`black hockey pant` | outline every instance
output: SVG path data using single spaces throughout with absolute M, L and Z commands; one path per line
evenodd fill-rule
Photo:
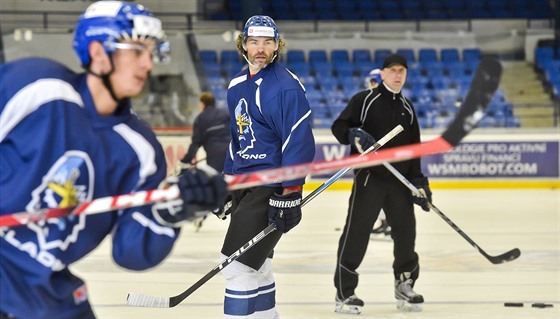
M 232 207 L 233 211 L 221 251 L 222 254 L 229 256 L 239 249 L 246 243 L 269 225 L 268 217 L 269 201 L 274 192 L 282 193 L 282 187 L 266 187 L 262 186 L 239 190 L 232 191 Z M 240 256 L 237 260 L 243 264 L 257 270 L 259 269 L 268 257 L 272 258 L 274 248 L 282 236 L 282 232 L 274 231 L 264 238 L 253 247 Z

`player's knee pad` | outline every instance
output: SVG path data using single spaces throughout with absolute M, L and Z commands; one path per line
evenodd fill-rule
M 268 285 L 274 283 L 274 279 L 272 271 L 272 258 L 267 258 L 263 264 L 259 269 L 258 271 L 259 277 L 259 286 L 263 286 Z
M 256 270 L 237 261 L 233 261 L 226 267 L 220 270 L 227 282 L 227 287 L 230 289 L 241 290 L 245 290 L 254 289 L 258 288 L 258 280 L 259 274 Z M 221 258 L 224 260 L 228 257 L 222 254 Z

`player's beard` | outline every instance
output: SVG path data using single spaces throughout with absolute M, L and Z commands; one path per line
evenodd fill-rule
M 258 61 L 257 63 L 256 56 L 254 57 L 249 61 L 252 66 L 259 69 L 263 69 L 264 68 L 274 60 L 275 54 L 272 55 L 260 54 L 259 57 L 261 56 L 265 56 L 266 57 L 264 62 L 260 63 Z

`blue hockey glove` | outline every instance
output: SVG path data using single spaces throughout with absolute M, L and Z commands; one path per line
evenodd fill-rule
M 211 212 L 219 218 L 223 220 L 227 219 L 227 216 L 231 214 L 232 210 L 232 197 L 231 193 L 228 193 L 225 200 L 223 205 L 222 205 Z
M 361 153 L 362 153 L 371 147 L 375 143 L 375 139 L 367 132 L 360 128 L 349 128 L 348 139 L 351 145 L 352 145 Z
M 216 209 L 223 203 L 228 193 L 227 189 L 227 185 L 222 176 L 209 166 L 205 166 L 198 168 L 191 168 L 182 170 L 180 175 L 166 179 L 165 183 L 179 186 L 181 198 L 172 201 L 157 203 L 152 206 L 152 211 L 155 217 L 161 224 L 173 227 L 178 227 L 185 221 L 191 221 L 207 214 L 207 213 Z
M 421 197 L 416 196 L 416 194 L 412 194 L 412 200 L 414 204 L 421 206 L 424 211 L 429 212 L 430 210 L 430 206 L 432 202 L 432 193 L 429 187 L 429 182 L 427 177 L 419 177 L 421 178 L 416 178 L 411 181 L 414 186 L 420 191 Z
M 293 192 L 285 195 L 273 194 L 269 200 L 269 208 L 268 215 L 270 223 L 275 225 L 276 229 L 281 232 L 286 233 L 294 227 L 300 222 L 302 217 L 301 204 L 302 197 L 301 192 Z

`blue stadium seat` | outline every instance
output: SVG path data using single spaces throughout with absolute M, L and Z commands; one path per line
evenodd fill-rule
M 462 53 L 463 61 L 479 61 L 480 59 L 481 53 L 480 49 L 476 48 L 466 48 L 462 50 Z
M 415 54 L 414 50 L 409 48 L 400 48 L 396 50 L 396 53 L 402 56 L 406 59 L 407 63 L 410 63 L 416 61 Z
M 311 63 L 312 69 L 316 76 L 325 77 L 332 77 L 333 75 L 333 67 L 331 63 L 326 61 L 315 61 Z
M 394 52 L 390 49 L 376 49 L 374 53 L 374 60 L 377 64 L 381 65 L 386 57 Z
M 339 49 L 335 49 L 331 51 L 330 55 L 330 59 L 331 63 L 347 62 L 351 59 L 349 57 L 349 53 L 347 50 Z
M 325 50 L 310 50 L 308 55 L 309 57 L 309 62 L 312 64 L 318 62 L 326 62 L 328 61 L 327 54 Z
M 339 77 L 353 77 L 355 73 L 355 67 L 353 62 L 347 61 L 342 61 L 338 62 L 334 62 L 332 63 L 335 75 Z
M 218 55 L 217 51 L 213 50 L 200 50 L 199 53 L 200 58 L 203 63 L 210 62 L 217 63 L 218 61 Z
M 554 49 L 551 47 L 536 47 L 535 50 L 535 63 L 538 69 L 543 70 L 545 69 L 545 65 L 548 61 L 552 61 L 554 57 Z
M 432 61 L 438 61 L 438 58 L 436 49 L 432 48 L 420 48 L 418 52 L 418 61 L 422 63 Z
M 296 1 L 291 1 L 291 6 L 293 10 L 296 14 L 299 12 L 308 12 L 313 11 L 313 2 L 311 1 L 306 1 L 294 0 Z M 272 1 L 275 2 L 277 1 Z M 285 1 L 288 2 L 290 1 Z
M 356 63 L 357 62 L 370 62 L 371 60 L 371 53 L 369 49 L 356 49 L 352 51 L 352 61 Z
M 229 63 L 240 62 L 241 60 L 241 58 L 237 50 L 223 50 L 220 55 L 220 62 L 223 63 Z
M 287 59 L 287 62 L 291 63 L 292 62 L 305 62 L 305 54 L 303 50 L 292 49 L 292 50 L 287 51 L 286 55 Z
M 374 1 L 368 1 L 358 0 L 356 4 L 356 9 L 363 13 L 368 12 L 376 12 L 378 11 L 378 7 L 376 2 Z
M 330 21 L 330 17 L 334 12 L 336 15 L 335 5 L 335 1 L 333 0 L 315 0 L 314 5 L 315 9 L 319 18 L 324 19 L 320 17 L 327 17 Z
M 291 72 L 295 74 L 300 78 L 308 76 L 312 75 L 311 74 L 311 68 L 310 64 L 304 61 L 295 61 L 293 62 L 289 62 L 287 63 L 287 67 Z
M 456 48 L 444 48 L 440 50 L 441 61 L 444 62 L 455 62 L 460 60 L 459 54 L 459 50 Z

